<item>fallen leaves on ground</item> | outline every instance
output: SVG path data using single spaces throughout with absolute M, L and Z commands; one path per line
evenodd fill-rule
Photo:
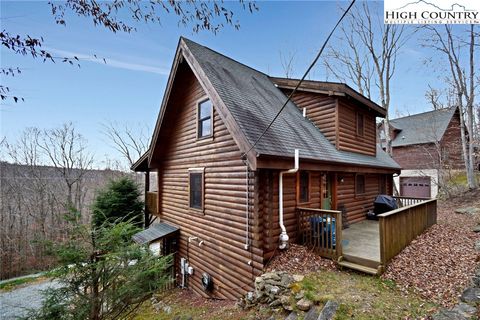
M 479 256 L 474 247 L 476 241 L 480 240 L 480 236 L 470 230 L 477 224 L 480 217 L 461 214 L 457 214 L 453 211 L 459 207 L 479 205 L 477 192 L 456 199 L 439 202 L 438 211 L 438 223 L 417 238 L 391 261 L 382 277 L 386 279 L 394 280 L 402 290 L 413 290 L 426 299 L 436 302 L 446 307 L 450 307 L 457 303 L 457 299 L 465 287 L 469 285 L 475 269 Z
M 313 251 L 303 246 L 292 243 L 288 249 L 279 253 L 267 264 L 266 271 L 285 271 L 294 274 L 306 274 L 322 269 L 332 270 L 336 269 L 335 263 L 331 260 L 323 258 Z

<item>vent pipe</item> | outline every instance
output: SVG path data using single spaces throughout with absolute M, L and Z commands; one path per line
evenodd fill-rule
M 305 119 L 306 115 L 306 107 L 304 107 L 303 110 L 303 116 Z
M 279 249 L 283 250 L 288 248 L 288 244 L 289 238 L 284 224 L 283 217 L 283 174 L 291 174 L 296 173 L 299 169 L 299 150 L 295 148 L 295 155 L 294 168 L 289 170 L 280 172 L 279 179 L 279 221 L 281 232 L 279 239 Z

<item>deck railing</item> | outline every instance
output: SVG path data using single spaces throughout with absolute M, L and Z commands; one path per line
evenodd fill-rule
M 422 233 L 431 226 L 437 222 L 437 199 L 420 199 L 404 197 L 395 197 L 400 203 L 399 208 L 379 215 L 380 251 L 381 264 L 384 266 L 395 256 L 401 251 L 416 237 Z
M 314 249 L 315 252 L 324 257 L 336 259 L 342 255 L 342 215 L 341 211 L 305 208 L 297 208 L 297 242 L 310 248 Z
M 416 204 L 429 200 L 431 199 L 429 198 L 418 198 L 399 196 L 394 196 L 393 198 L 395 199 L 399 208 Z
M 146 207 L 148 211 L 151 215 L 156 215 L 157 213 L 157 199 L 158 195 L 157 192 L 147 192 L 145 199 Z

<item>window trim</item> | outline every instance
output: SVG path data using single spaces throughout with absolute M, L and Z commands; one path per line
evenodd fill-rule
M 309 203 L 311 200 L 311 175 L 310 171 L 304 170 L 300 170 L 298 173 L 298 196 L 297 200 L 299 204 Z M 307 193 L 307 200 L 305 201 L 304 202 L 301 198 L 301 175 L 302 173 L 306 173 L 308 178 Z
M 366 175 L 364 174 L 357 174 L 359 173 L 355 174 L 355 181 L 354 179 L 355 187 L 355 196 L 361 196 L 366 194 Z M 363 177 L 363 192 L 359 192 L 358 187 L 357 179 L 360 177 Z
M 364 137 L 365 133 L 365 116 L 364 114 L 360 112 L 356 112 L 356 119 L 355 117 L 356 125 L 356 132 L 357 136 L 362 137 Z M 362 120 L 362 126 L 360 131 L 359 121 L 360 117 Z
M 214 114 L 213 109 L 214 109 L 213 104 L 213 102 L 207 97 L 203 97 L 197 101 L 196 108 L 196 141 L 211 138 L 213 137 L 213 123 L 214 125 L 213 118 Z M 200 134 L 200 123 L 208 119 L 208 117 L 206 117 L 202 119 L 200 119 L 200 106 L 207 101 L 210 101 L 211 106 L 211 110 L 209 118 L 210 120 L 210 126 L 211 130 L 209 135 L 202 136 L 198 135 Z
M 205 168 L 189 168 L 188 171 L 188 202 L 189 210 L 195 212 L 204 214 L 205 202 Z M 193 207 L 192 208 L 191 199 L 191 175 L 193 174 L 201 174 L 201 188 L 202 186 L 201 193 L 201 208 Z

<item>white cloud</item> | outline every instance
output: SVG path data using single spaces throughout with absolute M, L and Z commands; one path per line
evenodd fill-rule
M 136 71 L 153 73 L 163 75 L 169 75 L 169 70 L 162 67 L 149 65 L 130 62 L 107 58 L 97 55 L 96 57 L 93 55 L 89 55 L 81 53 L 69 51 L 53 48 L 48 47 L 44 47 L 44 49 L 55 55 L 58 55 L 63 58 L 64 57 L 70 58 L 77 57 L 80 61 L 87 61 L 104 65 L 105 66 L 116 68 Z

